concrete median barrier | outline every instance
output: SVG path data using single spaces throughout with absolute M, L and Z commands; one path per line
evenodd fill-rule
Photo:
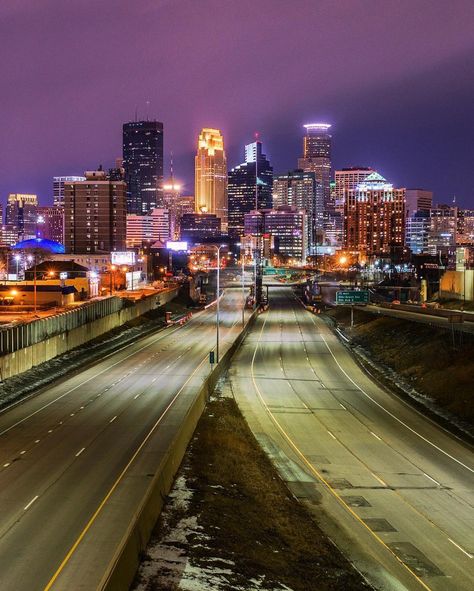
M 210 395 L 221 377 L 229 368 L 232 358 L 257 316 L 257 312 L 254 312 L 243 329 L 202 384 L 164 457 L 159 465 L 142 501 L 136 511 L 131 522 L 120 543 L 98 588 L 105 591 L 123 591 L 128 590 L 133 580 L 139 564 L 141 555 L 145 550 L 151 534 L 160 514 L 167 496 L 173 484 L 175 476 L 180 466 L 190 441 Z

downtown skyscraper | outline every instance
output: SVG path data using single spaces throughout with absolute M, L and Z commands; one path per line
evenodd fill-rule
M 195 207 L 197 213 L 208 214 L 215 214 L 221 221 L 222 231 L 227 231 L 228 210 L 227 195 L 227 164 L 223 138 L 221 130 L 210 128 L 203 128 L 199 134 L 197 152 L 195 158 Z
M 329 132 L 331 125 L 326 123 L 312 123 L 304 125 L 306 131 L 303 141 L 303 156 L 298 159 L 298 168 L 306 172 L 314 172 L 316 181 L 320 183 L 322 187 L 322 202 L 317 202 L 315 208 L 316 231 L 322 231 L 325 219 L 334 209 L 331 199 L 330 183 L 331 177 L 331 165 L 332 137 Z
M 273 169 L 268 159 L 262 151 L 262 144 L 259 140 L 245 146 L 245 162 L 231 169 L 228 175 L 228 230 L 230 238 L 239 239 L 244 233 L 244 216 L 252 210 L 272 209 L 272 195 Z
M 125 181 L 127 185 L 127 209 L 128 213 L 143 215 L 150 213 L 154 208 L 162 206 L 163 162 L 163 123 L 154 120 L 152 121 L 136 121 L 123 124 L 123 166 L 125 170 Z

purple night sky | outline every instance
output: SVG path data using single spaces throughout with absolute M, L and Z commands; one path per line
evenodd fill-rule
M 165 0 L 11 0 L 0 3 L 1 84 L 0 101 L 0 196 L 3 203 L 8 192 L 38 192 L 42 203 L 52 202 L 52 175 L 79 174 L 101 163 L 109 167 L 121 152 L 121 123 L 133 119 L 136 106 L 141 117 L 149 116 L 165 122 L 165 153 L 174 152 L 175 174 L 187 182 L 186 191 L 193 193 L 193 156 L 197 134 L 202 125 L 223 128 L 229 168 L 243 161 L 243 147 L 258 129 L 276 172 L 294 168 L 301 149 L 302 123 L 321 119 L 333 124 L 334 166 L 372 165 L 398 186 L 433 188 L 436 201 L 447 202 L 455 193 L 460 204 L 474 207 L 474 193 L 471 180 L 474 161 L 474 3 L 470 0 Z

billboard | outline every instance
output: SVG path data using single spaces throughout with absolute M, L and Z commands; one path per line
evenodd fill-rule
M 118 265 L 135 265 L 135 251 L 123 251 L 121 252 L 111 252 L 111 263 Z
M 177 251 L 187 251 L 188 249 L 188 243 L 184 241 L 167 241 L 166 243 L 166 247 L 168 250 Z

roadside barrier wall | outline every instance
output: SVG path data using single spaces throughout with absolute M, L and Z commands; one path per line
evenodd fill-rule
M 233 356 L 255 320 L 258 313 L 254 312 L 246 325 L 203 383 L 169 447 L 167 452 L 157 469 L 154 477 L 149 486 L 141 504 L 137 509 L 134 519 L 124 537 L 98 589 L 105 591 L 128 591 L 140 563 L 140 558 L 145 550 L 152 532 L 161 512 L 167 496 L 171 489 L 176 475 L 207 401 L 218 381 L 228 369 Z
M 136 302 L 115 297 L 89 304 L 75 310 L 0 331 L 0 378 L 4 380 L 28 370 L 59 355 L 67 352 L 164 304 L 176 297 L 179 288 L 173 288 L 148 296 Z

